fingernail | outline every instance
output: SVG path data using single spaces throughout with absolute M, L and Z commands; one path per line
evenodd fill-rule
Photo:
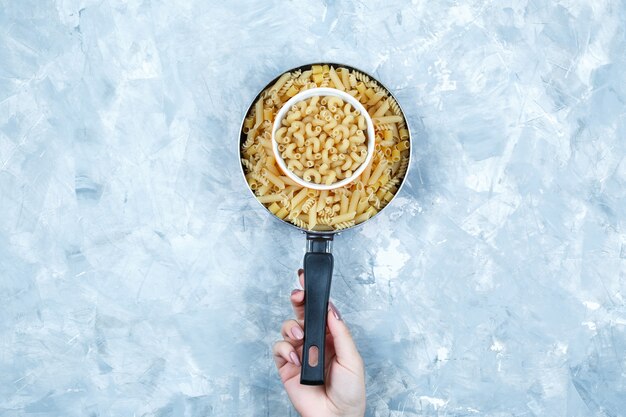
M 297 366 L 300 366 L 301 364 L 299 359 L 296 353 L 292 351 L 289 355 L 292 362 L 294 364 Z
M 341 316 L 335 305 L 331 302 L 333 301 L 329 301 L 329 308 L 332 312 L 337 320 L 342 320 Z
M 298 326 L 294 326 L 291 328 L 291 332 L 294 338 L 298 340 L 302 339 L 304 336 L 303 332 Z

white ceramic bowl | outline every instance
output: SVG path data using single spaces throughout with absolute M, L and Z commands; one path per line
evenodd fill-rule
M 313 88 L 301 92 L 295 95 L 283 105 L 277 114 L 272 129 L 272 145 L 273 151 L 276 161 L 280 168 L 290 179 L 304 187 L 319 190 L 329 190 L 338 188 L 346 185 L 354 181 L 365 169 L 370 162 L 374 152 L 375 140 L 374 126 L 371 118 L 364 106 L 355 98 L 346 92 L 332 88 Z M 352 107 L 360 112 L 364 116 L 367 127 L 366 138 L 367 136 L 367 154 L 364 161 L 354 172 L 351 176 L 329 185 L 322 184 L 306 181 L 288 169 L 282 156 L 278 149 L 278 144 L 275 138 L 275 133 L 282 125 L 281 123 L 286 114 L 294 104 L 315 96 L 335 96 L 340 98 L 345 102 L 350 103 Z

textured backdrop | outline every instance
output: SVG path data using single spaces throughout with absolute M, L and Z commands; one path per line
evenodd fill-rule
M 307 62 L 329 60 L 348 63 L 372 73 L 396 93 L 413 126 L 413 161 L 406 186 L 386 212 L 357 230 L 344 233 L 335 240 L 336 265 L 332 296 L 352 330 L 366 362 L 369 416 L 626 416 L 626 5 L 624 1 L 325 1 L 232 1 L 0 0 L 0 416 L 295 416 L 274 370 L 270 349 L 282 321 L 291 316 L 288 300 L 304 251 L 305 237 L 271 219 L 250 196 L 239 171 L 236 141 L 242 114 L 261 87 L 282 71 Z

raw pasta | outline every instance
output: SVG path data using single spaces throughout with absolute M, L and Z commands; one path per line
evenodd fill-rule
M 297 103 L 286 113 L 276 134 L 276 140 L 283 150 L 281 156 L 290 170 L 305 181 L 320 184 L 331 185 L 350 176 L 365 161 L 367 154 L 367 139 L 363 130 L 358 127 L 365 123 L 364 118 L 358 110 L 354 110 L 339 97 L 331 96 L 316 96 Z M 247 143 L 243 144 L 245 150 Z
M 408 169 L 410 137 L 405 119 L 398 105 L 384 87 L 360 72 L 340 67 L 334 69 L 328 65 L 312 65 L 310 69 L 285 73 L 261 94 L 244 121 L 242 135 L 241 161 L 248 184 L 262 204 L 277 217 L 304 229 L 323 231 L 341 230 L 363 222 L 372 217 L 392 200 Z M 356 180 L 345 186 L 330 190 L 319 191 L 302 187 L 281 172 L 273 156 L 271 141 L 271 131 L 275 116 L 286 101 L 300 92 L 314 87 L 328 87 L 340 89 L 357 98 L 372 117 L 375 131 L 375 151 L 368 165 Z M 285 117 L 286 122 L 276 135 L 287 166 L 299 176 L 330 183 L 338 181 L 355 171 L 365 159 L 360 146 L 366 146 L 365 141 L 352 140 L 357 130 L 365 131 L 365 124 L 350 107 L 335 97 L 328 97 L 325 104 L 321 105 L 322 97 L 313 97 L 294 106 Z M 333 124 L 331 120 L 322 119 L 315 121 L 315 114 L 321 115 L 322 110 L 328 111 L 335 125 L 327 129 L 327 123 Z M 338 113 L 340 121 L 334 118 Z

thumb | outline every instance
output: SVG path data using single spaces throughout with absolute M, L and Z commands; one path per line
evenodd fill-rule
M 341 365 L 346 367 L 351 370 L 356 371 L 362 367 L 362 360 L 347 326 L 341 318 L 341 316 L 335 305 L 330 300 L 329 305 L 329 311 L 327 323 L 331 336 L 332 334 L 336 358 L 336 359 Z

